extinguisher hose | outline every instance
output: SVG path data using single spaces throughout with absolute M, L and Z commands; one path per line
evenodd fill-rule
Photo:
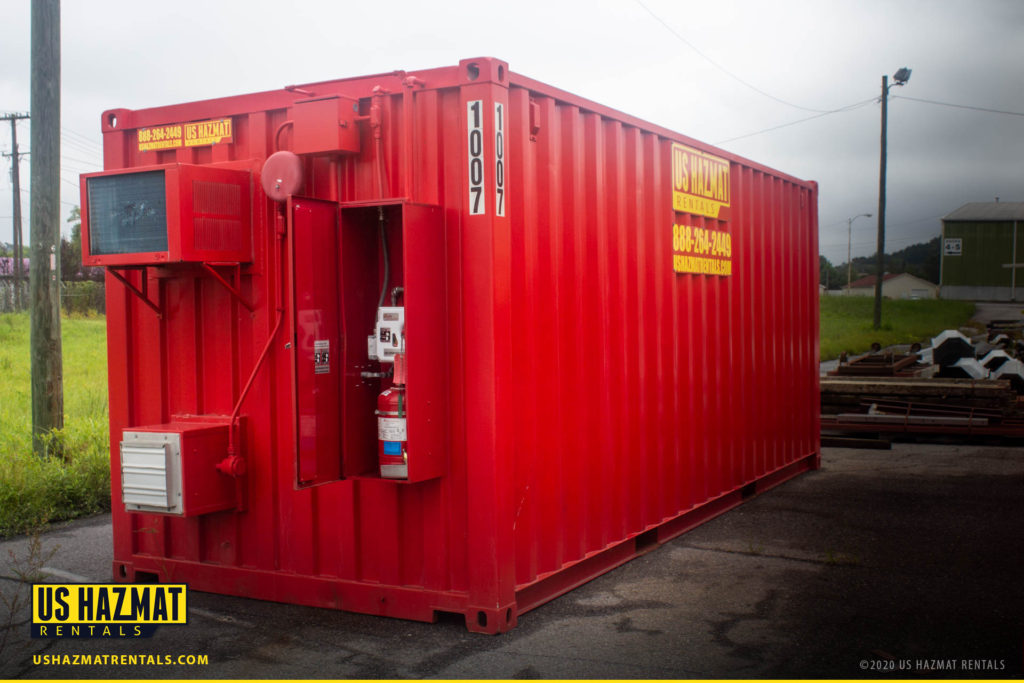
M 389 257 L 388 245 L 384 218 L 383 207 L 378 207 L 379 224 L 381 245 L 383 260 L 383 279 L 381 289 L 378 300 L 378 309 L 384 306 L 387 290 L 390 278 Z
M 389 191 L 387 185 L 386 174 L 384 166 L 383 123 L 383 109 L 381 102 L 387 91 L 380 86 L 376 86 L 373 90 L 373 104 L 371 108 L 370 118 L 375 142 L 375 163 L 379 196 L 382 201 Z M 384 306 L 385 299 L 390 278 L 388 246 L 384 218 L 383 207 L 378 205 L 378 214 L 383 264 L 383 280 L 378 301 L 378 309 Z

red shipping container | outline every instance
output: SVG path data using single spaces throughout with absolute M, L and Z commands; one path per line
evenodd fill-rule
M 183 580 L 193 589 L 427 621 L 446 611 L 464 615 L 470 630 L 496 633 L 515 627 L 518 616 L 818 463 L 817 186 L 513 73 L 500 60 L 480 57 L 452 67 L 351 78 L 215 100 L 102 115 L 105 172 L 82 177 L 84 263 L 106 265 L 115 580 Z M 405 385 L 377 415 L 395 354 L 405 360 Z

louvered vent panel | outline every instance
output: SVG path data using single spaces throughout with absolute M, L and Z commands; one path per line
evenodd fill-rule
M 232 250 L 242 247 L 242 220 L 241 189 L 239 185 L 198 180 L 193 182 L 194 245 L 197 250 Z

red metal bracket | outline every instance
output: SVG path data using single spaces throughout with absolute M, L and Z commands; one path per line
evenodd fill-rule
M 143 273 L 143 288 L 141 291 L 137 288 L 113 267 L 108 267 L 107 270 L 127 288 L 131 292 L 155 312 L 158 318 L 162 318 L 162 310 L 148 298 L 148 284 L 147 269 L 144 267 L 141 269 Z
M 220 274 L 215 271 L 213 267 L 206 263 L 199 264 L 228 290 L 239 302 L 251 312 L 253 312 L 255 307 L 247 301 L 245 299 L 237 289 L 223 278 Z

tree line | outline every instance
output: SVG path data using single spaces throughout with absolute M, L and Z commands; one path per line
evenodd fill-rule
M 907 273 L 936 284 L 939 282 L 940 238 L 938 236 L 927 242 L 915 244 L 884 256 L 884 269 L 886 273 Z M 820 283 L 831 289 L 842 289 L 847 283 L 847 262 L 834 265 L 824 255 L 819 256 Z M 869 256 L 852 258 L 852 281 L 865 276 L 876 274 L 877 252 Z
M 62 235 L 60 252 L 61 274 L 61 279 L 65 281 L 91 281 L 102 282 L 104 278 L 103 268 L 99 267 L 82 266 L 82 245 L 80 208 L 75 206 L 71 211 L 66 222 L 72 225 L 70 239 Z M 0 257 L 12 258 L 14 254 L 13 244 L 0 242 Z M 26 248 L 23 253 L 27 259 L 28 249 Z

